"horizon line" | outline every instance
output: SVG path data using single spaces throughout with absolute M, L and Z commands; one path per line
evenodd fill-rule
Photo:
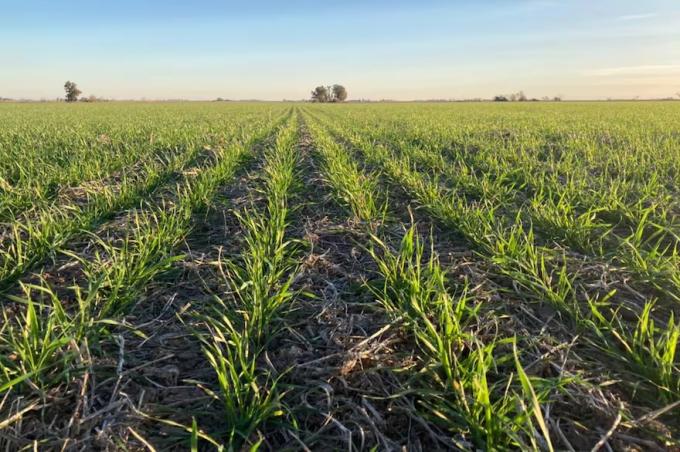
M 610 96 L 594 98 L 567 98 L 561 97 L 559 101 L 554 99 L 530 98 L 524 101 L 495 101 L 493 97 L 485 98 L 437 98 L 415 99 L 392 99 L 388 98 L 374 99 L 370 98 L 352 99 L 341 102 L 337 104 L 358 103 L 415 103 L 419 102 L 428 103 L 458 103 L 466 102 L 473 103 L 480 102 L 503 103 L 532 103 L 541 102 L 545 103 L 615 101 L 680 101 L 680 97 L 676 95 L 663 97 L 618 97 Z M 321 103 L 305 99 L 266 99 L 250 98 L 238 99 L 216 98 L 101 98 L 93 101 L 83 100 L 68 102 L 61 98 L 10 98 L 0 97 L 0 103 L 71 103 L 76 104 L 118 102 L 137 102 L 141 103 L 164 102 L 211 102 L 215 103 L 260 102 L 283 103 Z

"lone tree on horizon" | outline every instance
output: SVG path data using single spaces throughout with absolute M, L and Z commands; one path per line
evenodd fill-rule
M 66 93 L 66 102 L 75 102 L 78 100 L 78 96 L 82 93 L 78 88 L 75 82 L 68 81 L 63 85 Z
M 342 102 L 346 100 L 348 95 L 345 87 L 341 85 L 337 84 L 330 86 L 317 86 L 311 93 L 311 98 L 312 102 L 326 103 L 333 102 Z

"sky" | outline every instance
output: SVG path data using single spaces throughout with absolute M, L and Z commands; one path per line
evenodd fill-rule
M 216 99 L 305 99 L 316 85 L 339 83 L 347 87 L 350 99 L 449 99 L 486 98 L 522 90 L 530 97 L 561 95 L 566 99 L 644 98 L 671 97 L 680 91 L 680 0 L 417 0 L 237 1 L 197 0 L 0 0 L 0 97 L 46 99 L 62 96 L 64 81 L 73 79 L 85 94 L 120 99 Z

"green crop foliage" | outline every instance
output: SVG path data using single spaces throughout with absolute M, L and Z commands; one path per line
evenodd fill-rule
M 91 448 L 225 450 L 412 449 L 509 450 L 561 450 L 680 447 L 680 144 L 678 103 L 446 103 L 318 104 L 229 102 L 145 103 L 114 102 L 97 104 L 0 104 L 0 443 L 6 450 Z M 163 348 L 179 337 L 195 357 Z M 166 370 L 179 372 L 177 381 L 156 376 Z
M 488 261 L 516 294 L 530 303 L 548 303 L 568 318 L 590 346 L 612 358 L 612 369 L 642 402 L 658 408 L 677 400 L 680 377 L 677 316 L 679 286 L 677 202 L 678 138 L 669 133 L 670 123 L 658 119 L 649 130 L 636 122 L 634 106 L 622 111 L 601 105 L 598 112 L 607 118 L 589 125 L 576 119 L 592 113 L 586 106 L 572 105 L 554 116 L 562 122 L 550 121 L 551 106 L 536 106 L 536 110 L 547 114 L 529 116 L 525 107 L 513 107 L 502 115 L 489 106 L 418 106 L 373 106 L 328 108 L 319 106 L 308 107 L 308 117 L 318 146 L 351 162 L 365 161 L 366 171 L 344 170 L 355 180 L 384 178 L 389 188 L 426 211 L 440 225 L 457 231 L 480 256 Z M 550 448 L 549 430 L 541 417 L 523 417 L 525 431 L 543 432 L 528 443 L 514 437 L 515 447 Z M 536 403 L 541 403 L 518 367 L 522 390 L 516 392 L 531 399 L 520 403 L 537 415 Z M 402 258 L 379 258 L 382 277 L 403 269 Z M 393 312 L 395 302 L 385 303 L 402 284 L 392 277 L 379 298 Z M 585 269 L 593 267 L 607 269 L 627 283 L 602 283 L 605 278 Z M 405 287 L 426 287 L 429 278 L 417 273 L 405 278 L 416 282 Z M 621 307 L 614 302 L 632 291 L 633 299 Z M 413 309 L 413 300 L 401 308 L 407 313 Z M 664 305 L 663 314 L 655 309 L 659 302 Z M 437 309 L 420 310 L 433 316 Z M 331 183 L 337 193 L 341 183 Z M 399 295 L 396 299 L 408 299 L 414 296 Z M 499 407 L 489 412 L 503 413 Z

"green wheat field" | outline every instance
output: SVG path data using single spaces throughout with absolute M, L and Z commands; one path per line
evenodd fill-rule
M 680 450 L 680 102 L 306 104 L 201 102 L 110 104 L 1 104 L 0 118 L 0 449 L 5 450 L 578 450 Z

